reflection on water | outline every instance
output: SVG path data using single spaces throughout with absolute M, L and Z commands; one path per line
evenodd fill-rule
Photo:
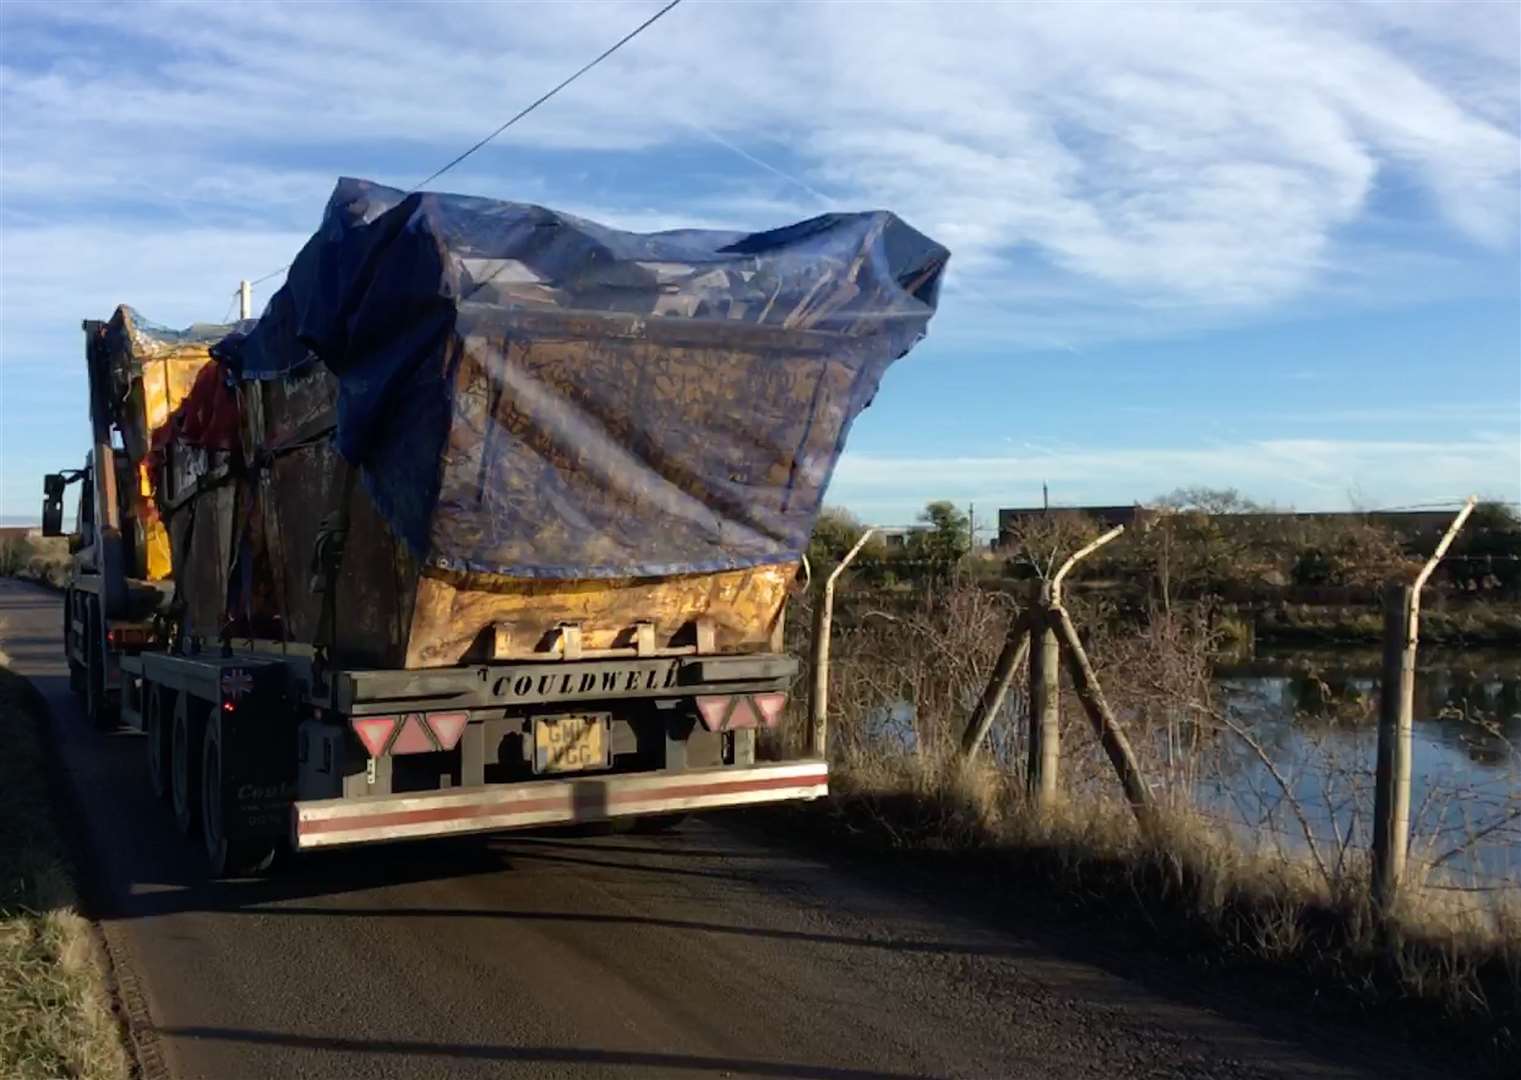
M 1413 833 L 1412 857 L 1436 862 L 1455 885 L 1521 883 L 1521 659 L 1513 652 L 1478 650 L 1446 652 L 1432 649 L 1421 653 L 1416 683 L 1412 800 Z M 1281 652 L 1261 651 L 1252 660 L 1220 664 L 1215 675 L 1229 713 L 1253 732 L 1286 782 L 1323 850 L 1357 852 L 1367 847 L 1371 833 L 1373 767 L 1376 757 L 1380 655 L 1376 650 L 1298 650 Z M 1251 748 L 1235 739 L 1221 748 L 1222 766 L 1200 790 L 1207 804 L 1236 823 L 1302 847 L 1301 825 L 1279 782 Z
M 1224 731 L 1193 744 L 1199 749 L 1174 776 L 1159 764 L 1174 761 L 1165 725 L 1149 724 L 1155 783 L 1175 783 L 1192 792 L 1201 809 L 1251 841 L 1302 852 L 1306 823 L 1328 865 L 1365 863 L 1372 833 L 1380 660 L 1378 650 L 1326 649 L 1260 650 L 1253 658 L 1217 664 L 1214 675 L 1218 707 L 1257 742 L 1272 768 L 1246 742 Z M 1521 656 L 1512 651 L 1422 649 L 1416 678 L 1412 784 L 1412 860 L 1437 866 L 1442 883 L 1465 887 L 1521 888 Z M 876 748 L 911 755 L 921 748 L 918 718 L 911 703 L 900 701 L 870 710 L 851 735 Z M 1009 703 L 1004 718 L 987 733 L 986 749 L 1004 768 L 1022 773 L 1028 721 Z M 1142 728 L 1146 720 L 1116 701 L 1123 722 Z M 1068 723 L 1086 724 L 1068 698 Z M 1079 741 L 1063 739 L 1069 750 Z

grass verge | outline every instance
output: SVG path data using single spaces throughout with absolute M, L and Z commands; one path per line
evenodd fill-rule
M 1043 817 L 1027 811 L 1017 785 L 991 767 L 965 767 L 955 760 L 899 759 L 843 763 L 833 772 L 831 801 L 805 811 L 828 840 L 862 849 L 962 861 L 983 880 L 1004 880 L 1018 889 L 993 889 L 1009 917 L 1026 918 L 1043 903 L 1064 918 L 1077 913 L 1213 967 L 1283 976 L 1312 995 L 1318 1007 L 1392 1028 L 1435 1052 L 1459 1051 L 1468 1075 L 1512 1076 L 1521 1051 L 1521 902 L 1483 904 L 1414 882 L 1388 918 L 1376 917 L 1364 870 L 1349 870 L 1329 881 L 1311 861 L 1289 859 L 1279 850 L 1257 853 L 1186 807 L 1162 808 L 1155 829 L 1143 834 L 1122 802 L 1099 797 L 1074 797 Z
M 30 683 L 0 666 L 0 840 L 0 1076 L 22 1080 L 68 1077 L 83 1080 L 124 1080 L 131 1072 L 90 923 L 77 913 L 77 899 L 41 739 L 46 707 Z

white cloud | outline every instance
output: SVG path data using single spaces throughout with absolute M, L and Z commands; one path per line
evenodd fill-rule
M 154 322 L 172 326 L 217 321 L 227 313 L 238 278 L 234 268 L 267 270 L 288 261 L 306 239 L 306 233 L 227 228 L 161 228 L 145 223 L 97 221 L 6 230 L 4 248 L 7 272 L 0 300 L 0 377 L 11 383 L 27 370 L 81 370 L 79 327 L 83 318 L 107 318 L 118 304 L 128 303 Z
M 825 208 L 891 207 L 955 252 L 936 343 L 1080 348 L 1093 342 L 1187 332 L 1276 311 L 1497 290 L 1479 253 L 1516 250 L 1521 111 L 1518 8 L 1506 5 L 689 4 L 685 4 L 437 186 L 541 202 L 629 228 L 774 226 Z M 405 185 L 425 176 L 654 10 L 654 1 L 629 4 L 463 5 L 0 5 L 0 214 L 0 370 L 7 413 L 0 466 L 10 473 L 33 446 L 16 413 L 59 391 L 21 381 L 56 360 L 74 371 L 78 321 L 127 299 L 153 319 L 180 324 L 221 316 L 235 280 L 283 265 L 310 231 L 339 172 Z M 1152 472 L 1106 456 L 1063 456 L 1090 491 L 1171 486 L 1179 470 L 1251 487 L 1266 451 L 1238 451 L 1151 460 Z M 1397 445 L 1322 451 L 1291 502 L 1345 487 L 1335 470 L 1399 473 L 1408 457 Z M 575 151 L 556 172 L 522 149 Z M 841 466 L 841 492 L 862 479 L 863 459 Z M 989 484 L 1011 463 L 968 466 Z
M 1476 243 L 1505 246 L 1515 241 L 1519 143 L 1503 101 L 1516 98 L 1516 43 L 1451 29 L 1466 18 L 1424 19 L 1405 10 L 1285 5 L 1194 6 L 1080 5 L 691 5 L 682 7 L 503 140 L 546 147 L 641 150 L 692 140 L 692 124 L 786 167 L 843 205 L 888 204 L 957 250 L 957 265 L 995 276 L 1028 250 L 1087 281 L 1144 301 L 1258 306 L 1301 291 L 1325 267 L 1338 230 L 1358 220 L 1382 175 L 1415 176 L 1454 226 Z M 411 170 L 378 178 L 408 184 L 599 49 L 615 28 L 649 10 L 642 4 L 398 8 L 239 6 L 32 9 L 24 28 L 61 35 L 78 23 L 110 24 L 152 42 L 128 63 L 104 65 L 62 53 L 47 70 L 8 67 L 4 80 L 8 146 L 3 179 L 14 196 L 52 185 L 139 184 L 173 198 L 269 199 L 283 207 L 318 188 L 308 166 L 287 178 L 240 176 L 237 149 L 244 142 L 341 158 L 347 171 Z M 650 175 L 628 170 L 632 190 L 661 185 L 654 161 Z M 774 191 L 778 180 L 756 167 L 756 183 Z

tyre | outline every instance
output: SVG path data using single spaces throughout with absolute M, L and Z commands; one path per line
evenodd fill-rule
M 152 682 L 148 687 L 143 718 L 146 765 L 150 790 L 159 800 L 167 800 L 170 794 L 170 763 L 167 733 L 173 723 L 174 692 Z
M 212 709 L 204 725 L 200 774 L 202 783 L 200 804 L 201 810 L 202 835 L 210 872 L 213 877 L 242 876 L 259 873 L 269 868 L 277 854 L 274 840 L 252 840 L 228 841 L 222 795 L 222 744 L 221 717 Z
M 201 794 L 200 759 L 199 746 L 201 704 L 184 693 L 177 695 L 173 715 L 170 742 L 171 782 L 171 801 L 176 832 L 188 839 L 194 835 L 198 817 Z

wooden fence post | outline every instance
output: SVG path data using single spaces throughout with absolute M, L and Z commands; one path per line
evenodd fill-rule
M 1031 625 L 1028 619 L 1020 619 L 1011 628 L 985 688 L 965 729 L 960 749 L 961 758 L 969 760 L 976 755 L 1002 705 L 1012 681 L 1030 649 L 1031 637 Z
M 1050 626 L 1059 634 L 1068 670 L 1078 697 L 1089 716 L 1101 743 L 1118 775 L 1130 806 L 1139 821 L 1147 824 L 1153 805 L 1152 795 L 1143 778 L 1128 739 L 1107 703 L 1074 626 L 1064 608 L 1058 605 L 1050 611 Z
M 1413 590 L 1409 585 L 1391 585 L 1384 595 L 1384 635 L 1375 790 L 1373 852 L 1374 896 L 1380 907 L 1387 907 L 1394 897 L 1406 865 L 1409 829 L 1414 678 L 1417 627 L 1411 622 Z
M 810 723 L 808 733 L 808 754 L 813 757 L 827 757 L 827 717 L 830 638 L 835 584 L 839 576 L 854 559 L 876 529 L 868 527 L 826 579 L 815 615 L 813 635 L 812 682 L 810 705 Z
M 1057 637 L 1051 625 L 1051 589 L 1042 588 L 1039 619 L 1032 623 L 1029 662 L 1029 735 L 1027 773 L 1027 789 L 1038 809 L 1049 809 L 1055 801 L 1058 782 L 1060 751 L 1060 710 L 1059 691 L 1060 655 Z
M 1380 689 L 1380 708 L 1375 786 L 1374 830 L 1372 859 L 1374 898 L 1380 908 L 1387 909 L 1396 897 L 1406 866 L 1409 839 L 1414 683 L 1419 635 L 1420 592 L 1478 502 L 1473 495 L 1463 505 L 1411 585 L 1395 584 L 1386 589 L 1384 600 L 1384 647 Z

